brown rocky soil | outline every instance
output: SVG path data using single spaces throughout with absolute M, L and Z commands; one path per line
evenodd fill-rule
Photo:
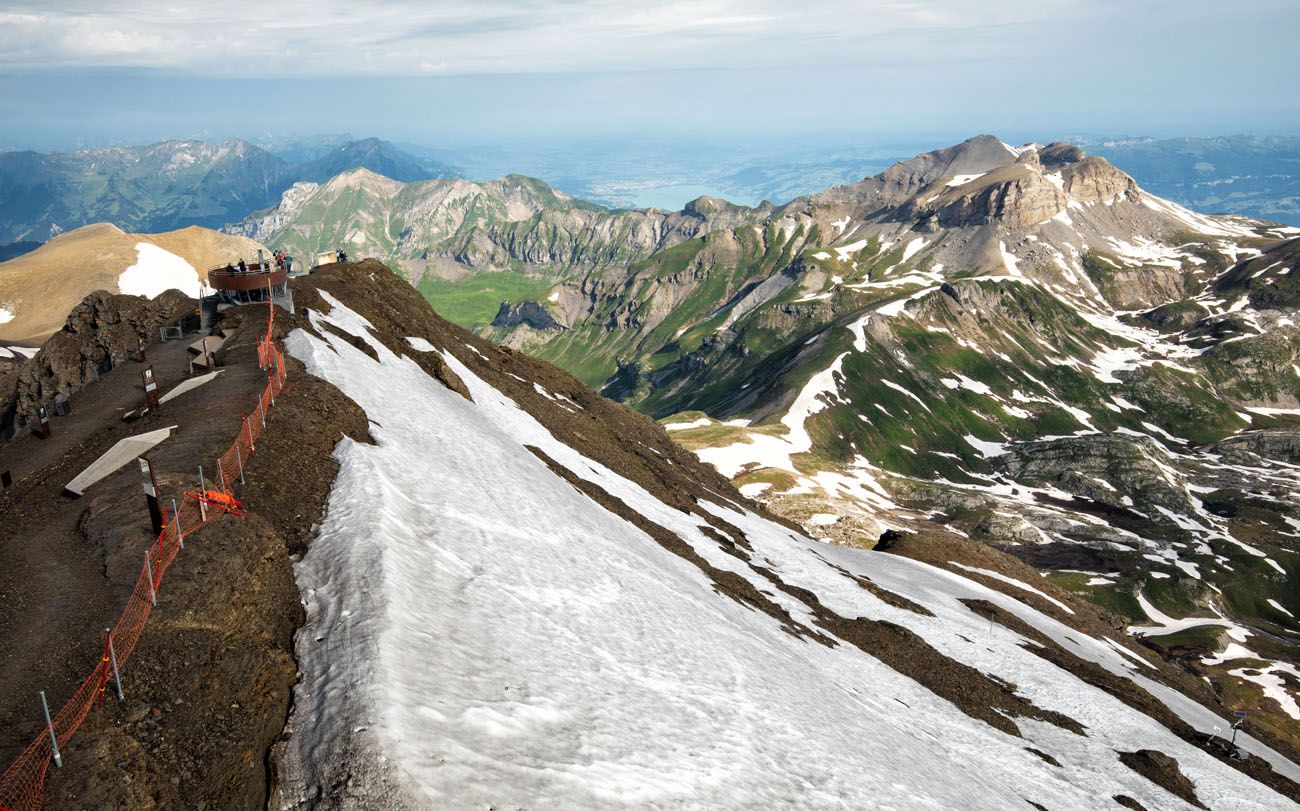
M 1176 759 L 1158 751 L 1146 749 L 1120 753 L 1119 759 L 1127 766 L 1186 802 L 1197 807 L 1206 808 L 1197 798 L 1194 784 L 1181 771 Z
M 64 752 L 65 767 L 49 773 L 46 804 L 52 808 L 264 808 L 272 777 L 267 753 L 283 727 L 297 670 L 292 658 L 292 635 L 302 617 L 289 559 L 290 549 L 301 549 L 320 515 L 336 470 L 330 454 L 341 429 L 364 441 L 367 426 L 357 407 L 289 359 L 290 375 L 247 470 L 247 485 L 236 490 L 248 508 L 247 520 L 226 516 L 192 536 L 168 572 L 143 637 L 123 672 L 125 702 L 110 696 L 102 711 L 94 712 Z M 240 411 L 253 405 L 267 378 L 256 366 L 255 340 L 264 323 L 263 307 L 252 306 L 225 313 L 231 337 L 222 352 L 225 371 L 214 381 L 184 395 L 131 426 L 119 420 L 123 403 L 140 404 L 138 364 L 123 364 L 72 398 L 72 415 L 57 419 L 48 448 L 25 434 L 0 450 L 0 459 L 55 456 L 24 475 L 0 504 L 0 576 L 6 598 L 0 621 L 0 639 L 28 654 L 0 667 L 1 756 L 7 761 L 41 729 L 35 689 L 47 689 L 56 708 L 94 664 L 104 627 L 116 619 L 136 576 L 150 535 L 137 472 L 132 464 L 90 488 L 84 498 L 73 502 L 58 494 L 62 484 L 121 436 L 176 423 L 180 429 L 150 453 L 166 498 L 196 484 L 198 462 L 208 470 L 238 431 Z M 173 348 L 149 347 L 165 391 L 185 374 L 183 346 L 179 358 L 164 362 Z M 36 591 L 31 582 L 53 584 Z

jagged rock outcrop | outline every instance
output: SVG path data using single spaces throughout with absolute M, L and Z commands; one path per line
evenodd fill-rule
M 1163 470 L 1165 450 L 1149 437 L 1098 434 L 1037 442 L 1016 443 L 994 459 L 995 467 L 1012 479 L 1023 483 L 1056 488 L 1103 504 L 1134 508 L 1158 520 L 1162 516 L 1153 508 L 1158 505 L 1180 515 L 1195 513 L 1186 493 L 1169 479 Z M 1128 496 L 1128 504 L 1120 501 Z
M 70 313 L 63 329 L 49 338 L 39 352 L 20 367 L 12 394 L 8 402 L 0 403 L 0 434 L 7 435 L 28 425 L 41 406 L 50 406 L 58 394 L 69 396 L 97 378 L 98 374 L 113 368 L 157 338 L 159 327 L 192 318 L 196 327 L 195 302 L 177 290 L 169 290 L 152 300 L 98 291 L 88 296 Z
M 524 325 L 537 330 L 559 330 L 564 329 L 539 302 L 529 300 L 513 304 L 502 302 L 499 310 L 492 322 L 492 327 L 511 328 Z
M 626 266 L 708 232 L 760 221 L 772 211 L 770 205 L 753 209 L 703 197 L 678 212 L 651 210 L 616 211 L 571 198 L 536 179 L 514 174 L 480 184 L 459 179 L 401 183 L 363 169 L 346 172 L 320 185 L 298 184 L 285 193 L 280 205 L 228 227 L 229 232 L 255 236 L 306 256 L 325 246 L 352 245 L 356 253 L 384 258 L 400 265 L 415 280 L 430 270 L 446 275 L 448 262 L 460 267 L 487 270 L 514 268 L 520 264 L 548 273 Z

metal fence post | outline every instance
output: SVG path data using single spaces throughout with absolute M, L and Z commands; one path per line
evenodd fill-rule
M 154 582 L 153 570 L 150 558 L 149 552 L 146 548 L 145 553 L 145 560 L 148 577 L 150 591 L 151 605 L 156 607 L 156 592 Z
M 179 513 L 177 508 L 175 498 L 171 500 L 175 526 L 179 548 L 183 550 L 184 548 L 184 538 L 179 517 Z
M 244 475 L 242 454 L 237 442 L 235 448 L 240 477 L 240 481 L 241 485 L 245 484 Z
M 46 722 L 52 745 L 53 759 L 57 768 L 62 766 L 61 754 L 59 750 L 58 744 L 44 691 L 40 691 L 40 698 Z
M 121 683 L 119 670 L 113 642 L 111 629 L 107 628 L 105 629 L 108 639 L 108 647 L 110 656 L 110 660 L 113 671 L 116 692 L 119 700 L 124 700 L 124 695 Z
M 255 446 L 251 432 L 251 427 L 246 416 L 242 417 L 250 447 L 250 455 L 255 452 Z
M 201 518 L 204 523 L 207 520 L 206 511 L 206 485 L 203 472 L 203 468 L 199 464 L 198 469 L 200 484 L 199 498 L 198 500 Z

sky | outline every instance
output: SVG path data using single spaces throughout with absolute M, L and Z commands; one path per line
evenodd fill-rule
M 349 131 L 433 146 L 528 138 L 629 134 L 671 137 L 819 137 L 847 133 L 940 139 L 993 131 L 1009 139 L 1097 135 L 1300 134 L 1300 57 L 1292 39 L 1300 24 L 1300 4 L 1292 0 L 983 0 L 689 0 L 458 0 L 138 2 L 0 0 L 0 145 L 40 149 L 193 137 L 243 137 Z

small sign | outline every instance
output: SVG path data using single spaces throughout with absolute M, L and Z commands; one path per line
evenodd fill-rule
M 149 496 L 156 497 L 157 493 L 154 485 L 150 463 L 142 457 L 137 460 L 139 464 L 142 476 L 144 493 Z
M 1234 711 L 1233 716 L 1236 718 L 1243 719 L 1247 717 L 1249 713 L 1243 710 Z
M 158 387 L 154 371 L 154 367 L 151 365 L 142 371 L 142 376 L 146 400 L 146 407 L 149 409 L 156 409 L 159 404 L 159 400 Z

